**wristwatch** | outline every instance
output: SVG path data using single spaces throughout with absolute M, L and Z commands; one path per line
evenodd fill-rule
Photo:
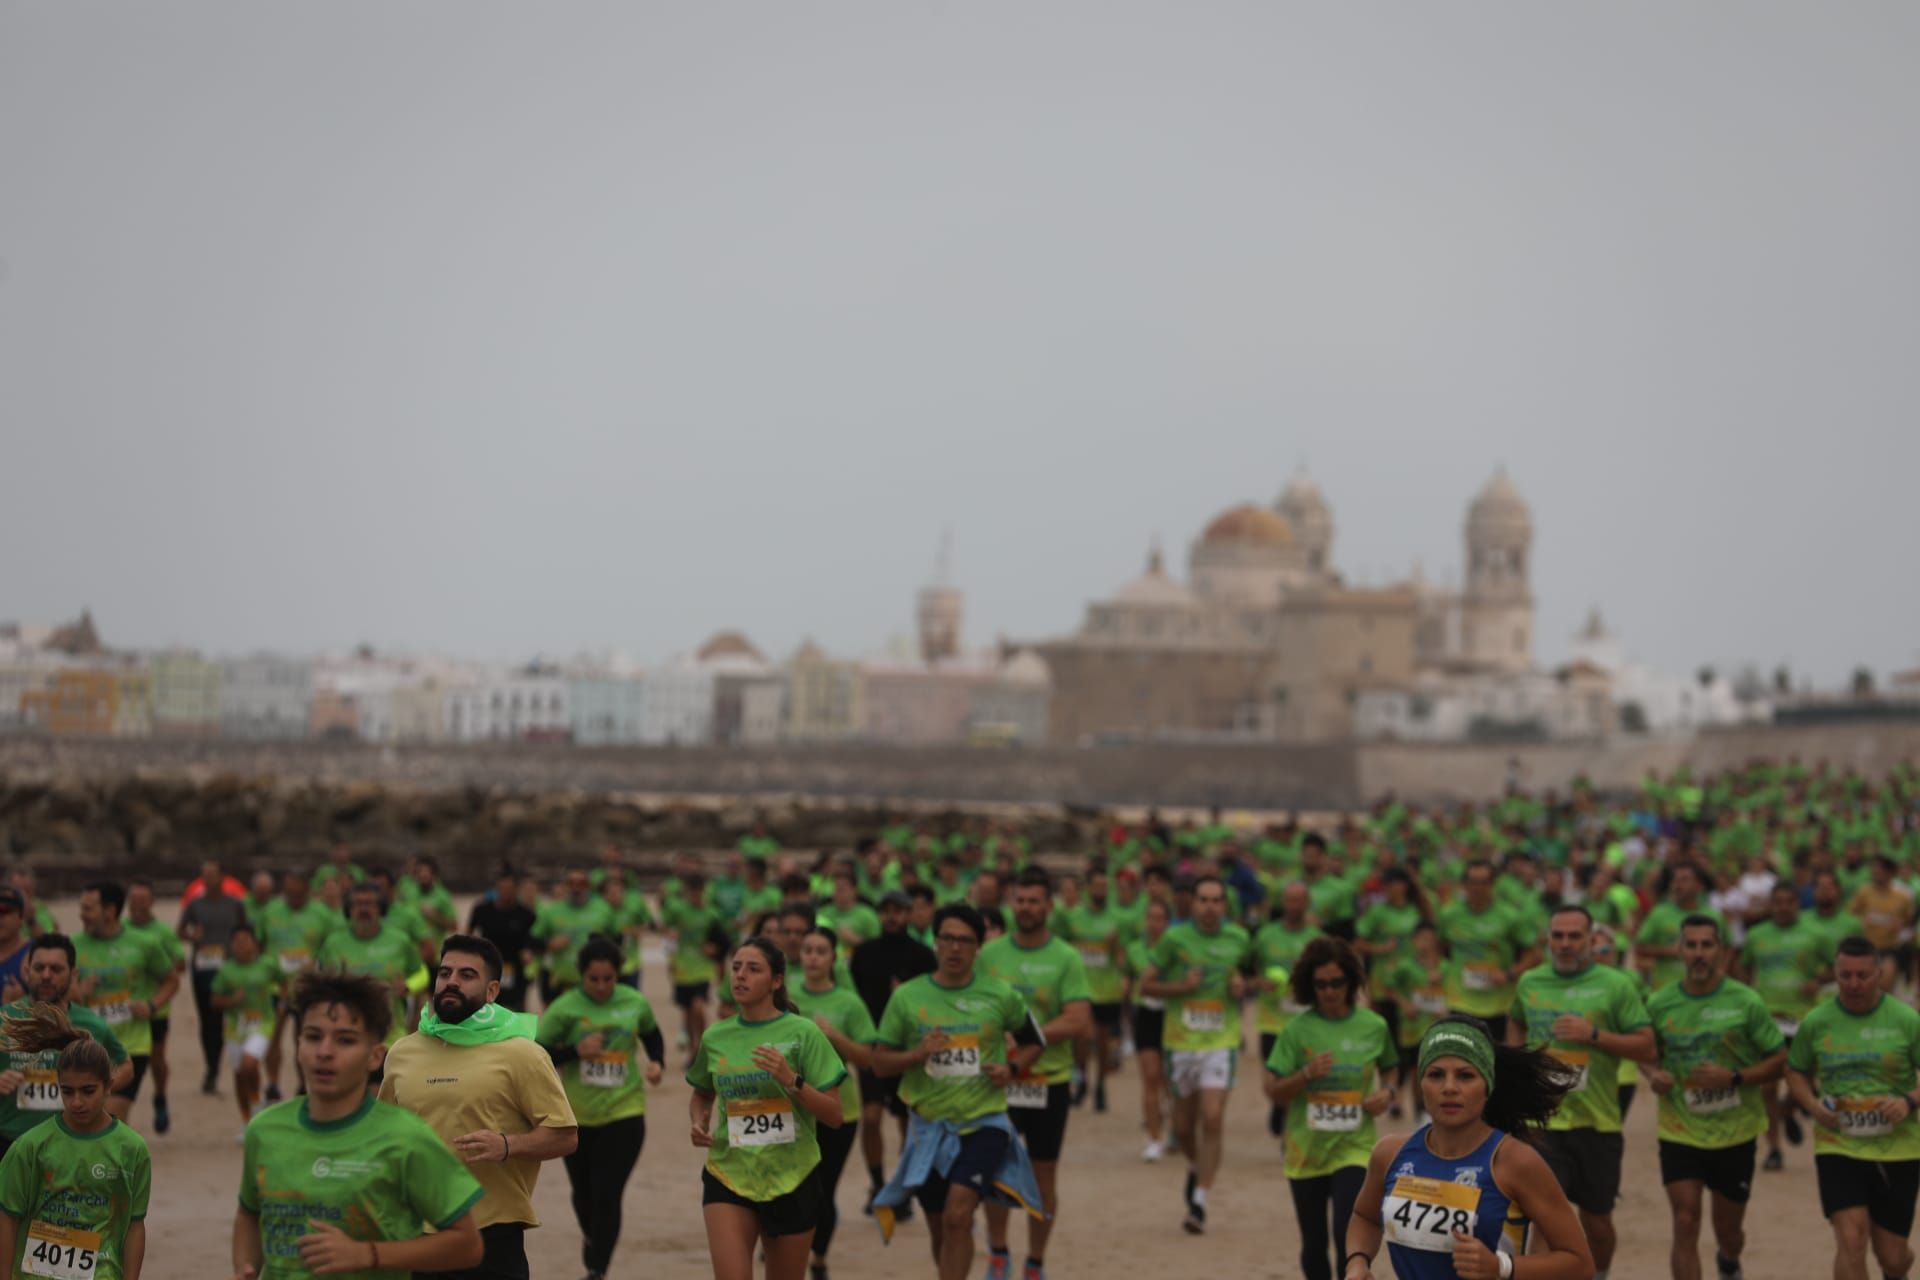
M 804 1088 L 805 1082 L 802 1072 L 796 1068 L 794 1075 L 793 1083 L 789 1086 L 788 1091 L 793 1094 L 797 1095 Z

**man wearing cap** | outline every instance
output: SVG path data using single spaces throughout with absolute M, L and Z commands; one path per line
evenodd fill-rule
M 882 894 L 879 906 L 880 933 L 853 948 L 848 970 L 856 991 L 877 1025 L 895 988 L 915 977 L 935 972 L 936 960 L 933 951 L 909 935 L 908 926 L 912 903 L 908 895 L 896 889 Z M 899 1076 L 880 1077 L 868 1068 L 860 1071 L 862 1106 L 860 1138 L 870 1177 L 870 1196 L 885 1183 L 882 1115 L 886 1110 L 894 1113 L 904 1141 L 907 1110 L 899 1098 Z

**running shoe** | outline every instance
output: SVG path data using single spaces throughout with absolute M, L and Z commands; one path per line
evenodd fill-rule
M 154 1129 L 157 1134 L 166 1134 L 170 1128 L 170 1114 L 167 1102 L 164 1098 L 156 1097 L 154 1101 Z
M 1791 1145 L 1797 1146 L 1801 1145 L 1804 1139 L 1804 1132 L 1795 1109 L 1789 1109 L 1783 1118 L 1783 1127 L 1786 1138 Z
M 1740 1263 L 1736 1260 L 1728 1260 L 1716 1251 L 1715 1258 L 1720 1280 L 1743 1280 L 1743 1273 Z
M 1205 1229 L 1205 1209 L 1201 1206 L 1189 1203 L 1187 1213 L 1183 1223 L 1183 1228 L 1188 1234 L 1195 1235 L 1203 1234 Z
M 1150 1140 L 1143 1149 L 1141 1156 L 1143 1162 L 1151 1163 L 1158 1162 L 1163 1154 L 1163 1146 L 1158 1140 Z
M 1782 1171 L 1784 1167 L 1783 1156 L 1780 1150 L 1776 1149 L 1769 1152 L 1762 1164 L 1763 1171 L 1775 1172 Z
M 1010 1255 L 1006 1250 L 990 1250 L 985 1280 L 1009 1280 L 1010 1270 Z
M 1046 1280 L 1046 1273 L 1042 1262 L 1030 1258 L 1024 1263 L 1022 1280 Z
M 1183 1203 L 1189 1206 L 1193 1206 L 1193 1197 L 1197 1184 L 1197 1178 L 1193 1169 L 1190 1165 L 1186 1173 L 1183 1194 Z

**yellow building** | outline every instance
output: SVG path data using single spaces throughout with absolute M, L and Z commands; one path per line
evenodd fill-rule
M 63 737 L 145 736 L 149 729 L 147 675 L 136 668 L 106 668 L 84 667 L 62 669 L 43 687 L 22 693 L 20 708 L 24 727 Z
M 789 662 L 784 735 L 790 741 L 830 741 L 858 737 L 863 727 L 863 684 L 858 664 L 831 659 L 818 645 L 808 640 Z

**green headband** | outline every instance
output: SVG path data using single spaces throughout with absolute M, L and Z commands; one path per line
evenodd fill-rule
M 1494 1086 L 1494 1053 L 1492 1041 L 1485 1032 L 1467 1023 L 1456 1021 L 1443 1021 L 1429 1028 L 1421 1042 L 1418 1059 L 1418 1068 L 1423 1074 L 1434 1059 L 1445 1056 L 1461 1058 L 1482 1075 L 1490 1092 Z

